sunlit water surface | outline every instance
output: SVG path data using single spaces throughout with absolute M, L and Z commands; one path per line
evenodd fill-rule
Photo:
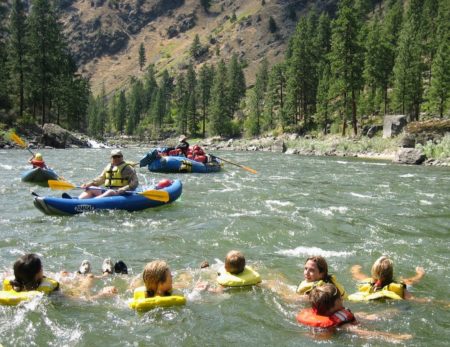
M 141 183 L 151 184 L 165 177 L 182 179 L 184 189 L 182 197 L 172 205 L 133 213 L 119 211 L 87 214 L 70 217 L 53 217 L 44 215 L 33 206 L 31 192 L 56 196 L 62 193 L 20 182 L 20 173 L 28 168 L 26 151 L 4 149 L 0 154 L 0 234 L 0 270 L 10 273 L 13 262 L 23 253 L 34 252 L 42 256 L 47 274 L 56 275 L 61 270 L 76 271 L 83 258 L 90 260 L 96 273 L 100 273 L 101 263 L 107 257 L 126 262 L 132 275 L 139 274 L 146 262 L 156 259 L 167 259 L 177 281 L 182 273 L 191 272 L 196 280 L 200 278 L 199 265 L 204 259 L 217 266 L 231 248 L 243 251 L 247 259 L 265 278 L 281 278 L 293 287 L 301 281 L 304 260 L 311 255 L 325 255 L 331 270 L 351 293 L 356 288 L 348 270 L 354 264 L 361 264 L 367 274 L 374 260 L 385 253 L 395 261 L 395 274 L 407 277 L 413 275 L 415 266 L 423 266 L 427 273 L 425 279 L 410 289 L 415 296 L 433 299 L 432 303 L 398 302 L 362 304 L 346 303 L 355 312 L 362 311 L 382 314 L 386 308 L 397 310 L 396 315 L 363 325 L 367 329 L 414 335 L 405 345 L 424 346 L 445 346 L 450 340 L 449 307 L 442 304 L 449 296 L 450 170 L 430 167 L 402 166 L 381 162 L 335 158 L 302 157 L 267 153 L 244 153 L 224 152 L 216 154 L 258 170 L 257 176 L 229 164 L 218 174 L 153 174 L 143 168 L 138 170 Z M 296 323 L 295 315 L 306 303 L 286 303 L 275 293 L 263 287 L 232 291 L 222 295 L 194 293 L 190 282 L 183 293 L 189 298 L 186 307 L 159 309 L 140 315 L 127 308 L 126 301 L 131 295 L 127 289 L 127 278 L 112 276 L 97 283 L 94 291 L 105 285 L 116 285 L 120 291 L 119 297 L 90 302 L 51 297 L 33 301 L 19 307 L 0 307 L 0 343 L 4 345 L 129 346 L 165 345 L 201 346 L 249 345 L 306 346 L 328 344 L 340 346 L 389 345 L 383 340 L 367 340 L 341 331 L 328 340 L 316 340 L 308 334 L 308 329 Z M 79 184 L 97 175 L 108 161 L 109 149 L 87 150 L 42 150 L 44 158 L 58 173 L 74 184 Z M 127 160 L 138 161 L 145 153 L 145 149 L 124 149 Z

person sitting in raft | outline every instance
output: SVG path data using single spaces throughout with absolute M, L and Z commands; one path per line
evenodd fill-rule
M 401 335 L 376 331 L 368 331 L 358 327 L 356 319 L 353 313 L 343 305 L 343 298 L 336 286 L 330 283 L 326 283 L 315 287 L 310 291 L 308 297 L 312 308 L 303 309 L 298 313 L 296 318 L 299 323 L 314 328 L 319 328 L 326 333 L 331 333 L 337 328 L 347 330 L 366 338 L 380 338 L 395 342 L 399 340 L 403 340 L 410 339 L 412 336 L 408 334 Z
M 358 285 L 358 292 L 349 296 L 349 300 L 360 301 L 373 300 L 382 298 L 401 299 L 413 299 L 412 295 L 407 291 L 406 286 L 408 285 L 412 285 L 419 282 L 425 274 L 423 267 L 416 267 L 416 275 L 410 278 L 403 279 L 399 282 L 394 281 L 393 272 L 393 261 L 386 256 L 380 256 L 374 263 L 371 269 L 371 278 L 361 272 L 362 267 L 359 265 L 354 265 L 351 269 L 352 277 L 357 280 L 360 281 Z
M 13 305 L 17 304 L 22 301 L 31 299 L 34 296 L 39 293 L 50 294 L 54 292 L 59 292 L 60 288 L 59 282 L 44 275 L 44 271 L 41 259 L 35 254 L 25 254 L 18 259 L 13 265 L 14 277 L 5 279 L 3 282 L 3 290 L 0 295 L 0 303 L 4 304 Z M 105 287 L 97 295 L 93 296 L 88 294 L 87 298 L 92 300 L 117 293 L 116 287 Z
M 176 147 L 175 149 L 182 153 L 186 158 L 188 156 L 189 148 L 189 143 L 187 142 L 187 138 L 185 135 L 181 135 L 179 139 L 179 143 Z
M 84 199 L 96 197 L 98 198 L 124 194 L 128 191 L 132 191 L 136 189 L 139 183 L 137 175 L 132 165 L 124 161 L 122 152 L 118 149 L 111 150 L 111 163 L 107 165 L 99 176 L 90 182 L 86 183 L 80 187 L 86 190 L 80 194 L 79 199 Z M 88 189 L 92 186 L 98 187 L 103 184 L 108 190 L 104 191 L 100 189 Z
M 159 306 L 168 306 L 185 304 L 186 300 L 182 295 L 172 295 L 173 288 L 172 279 L 172 274 L 169 267 L 165 261 L 160 260 L 156 260 L 146 264 L 142 276 L 144 286 L 134 289 L 133 298 L 129 304 L 130 308 L 143 311 Z
M 33 155 L 28 161 L 33 167 L 34 168 L 39 168 L 46 169 L 48 168 L 44 161 L 41 153 L 37 153 Z
M 208 290 L 208 291 L 221 293 L 225 287 L 237 287 L 252 286 L 261 282 L 261 278 L 259 274 L 249 266 L 246 266 L 246 262 L 244 254 L 241 251 L 233 250 L 228 252 L 225 259 L 225 263 L 223 268 L 219 270 L 216 281 L 219 286 L 211 289 L 207 283 L 199 283 L 196 287 L 197 290 Z
M 206 154 L 202 148 L 198 145 L 194 145 L 192 150 L 187 156 L 188 159 L 191 159 L 202 163 L 206 163 L 208 160 L 208 158 Z

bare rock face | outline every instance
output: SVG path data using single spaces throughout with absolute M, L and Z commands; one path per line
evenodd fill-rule
M 399 135 L 403 130 L 407 124 L 407 116 L 403 115 L 391 115 L 389 116 L 385 116 L 384 118 L 383 131 L 383 138 L 388 138 Z
M 44 146 L 48 146 L 61 149 L 73 147 L 81 147 L 86 148 L 90 147 L 87 141 L 80 139 L 70 132 L 62 128 L 58 124 L 47 123 L 42 128 L 43 132 L 41 141 Z
M 420 150 L 412 148 L 402 148 L 396 152 L 393 162 L 401 164 L 418 165 L 422 164 L 426 159 L 426 155 Z

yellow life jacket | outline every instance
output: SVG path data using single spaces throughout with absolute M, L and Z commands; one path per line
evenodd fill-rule
M 348 296 L 347 295 L 344 288 L 337 280 L 335 275 L 331 275 L 329 276 L 330 282 L 325 281 L 327 280 L 321 280 L 312 282 L 308 282 L 305 280 L 301 282 L 297 288 L 296 292 L 299 294 L 304 294 L 302 295 L 309 294 L 309 292 L 315 287 L 324 285 L 326 283 L 331 283 L 334 284 L 340 293 L 342 297 L 346 298 Z
M 221 285 L 227 287 L 234 287 L 247 286 L 254 285 L 261 282 L 261 278 L 259 274 L 249 266 L 245 266 L 244 271 L 239 274 L 232 274 L 223 269 L 219 273 L 217 278 L 217 282 Z
M 349 295 L 348 299 L 352 301 L 365 301 L 374 300 L 382 298 L 385 298 L 397 300 L 402 300 L 404 297 L 404 292 L 406 285 L 403 283 L 392 282 L 380 289 L 376 290 L 373 279 L 371 277 L 360 282 L 358 286 L 358 292 L 353 294 Z
M 8 278 L 3 281 L 3 289 L 0 293 L 0 304 L 5 305 L 16 305 L 23 301 L 29 300 L 38 295 L 49 294 L 58 289 L 59 289 L 59 284 L 57 281 L 47 277 L 44 277 L 39 286 L 35 290 L 18 292 L 14 290 Z
M 128 179 L 123 178 L 122 176 L 122 172 L 125 167 L 130 166 L 130 163 L 124 162 L 118 166 L 113 166 L 112 164 L 108 164 L 108 165 L 105 169 L 105 184 L 104 182 L 105 187 L 110 188 L 119 188 L 128 185 Z
M 128 303 L 129 307 L 138 311 L 147 311 L 152 309 L 156 307 L 162 307 L 177 306 L 186 304 L 186 298 L 181 295 L 160 296 L 148 297 L 147 294 L 147 290 L 144 285 L 143 287 L 135 288 L 133 298 Z

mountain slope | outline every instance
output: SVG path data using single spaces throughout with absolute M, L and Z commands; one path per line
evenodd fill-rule
M 288 40 L 295 29 L 296 19 L 310 9 L 313 4 L 321 10 L 334 11 L 336 1 L 238 0 L 221 0 L 213 1 L 209 11 L 205 11 L 198 0 L 106 0 L 64 0 L 62 4 L 62 19 L 69 42 L 82 74 L 90 77 L 93 93 L 98 93 L 103 86 L 107 93 L 126 87 L 132 76 L 140 77 L 144 72 L 139 69 L 138 55 L 139 47 L 142 43 L 145 48 L 147 64 L 155 64 L 158 72 L 166 68 L 176 70 L 184 68 L 191 58 L 189 52 L 195 35 L 199 35 L 202 46 L 207 48 L 207 53 L 194 63 L 199 64 L 204 62 L 215 63 L 221 59 L 228 60 L 234 52 L 248 63 L 245 73 L 248 82 L 252 83 L 258 63 L 265 55 L 271 63 L 279 61 L 283 58 Z M 269 18 L 274 18 L 277 28 L 276 32 L 269 32 Z

